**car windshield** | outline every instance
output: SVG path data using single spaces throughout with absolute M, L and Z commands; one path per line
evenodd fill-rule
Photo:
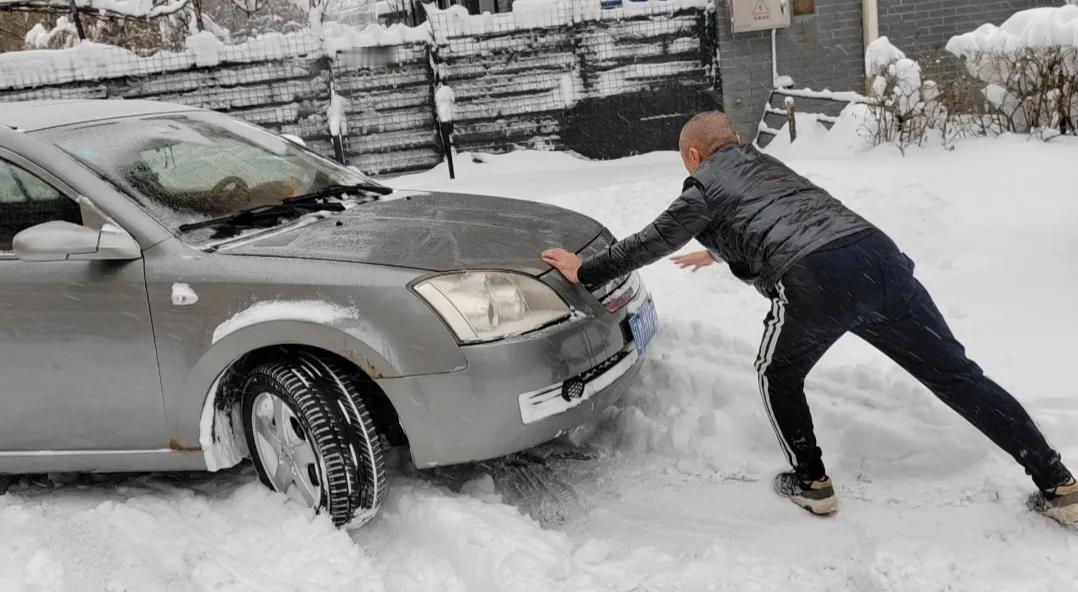
M 252 208 L 277 205 L 288 199 L 342 186 L 377 185 L 359 173 L 320 156 L 285 139 L 224 115 L 210 112 L 192 112 L 118 119 L 72 127 L 54 129 L 43 133 L 51 142 L 131 196 L 163 225 L 189 242 L 198 243 L 214 236 L 207 226 L 187 231 L 182 227 L 232 215 Z

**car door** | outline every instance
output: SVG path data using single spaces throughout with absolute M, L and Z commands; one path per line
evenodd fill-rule
M 0 149 L 0 454 L 25 451 L 154 450 L 168 448 L 160 379 L 146 289 L 143 261 L 21 261 L 11 249 L 14 234 L 43 222 L 60 221 L 83 224 L 82 212 L 73 195 L 45 171 L 10 152 Z

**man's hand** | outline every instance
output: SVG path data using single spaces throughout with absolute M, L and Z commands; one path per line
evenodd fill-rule
M 543 261 L 560 272 L 566 279 L 575 284 L 580 283 L 578 276 L 578 272 L 582 264 L 582 260 L 575 254 L 563 249 L 550 249 L 542 252 L 541 256 Z
M 691 271 L 695 272 L 702 267 L 706 267 L 715 263 L 715 261 L 712 257 L 709 252 L 705 250 L 672 257 L 670 260 L 683 269 L 691 267 Z

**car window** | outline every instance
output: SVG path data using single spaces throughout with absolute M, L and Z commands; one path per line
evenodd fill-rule
M 40 178 L 9 162 L 0 159 L 0 252 L 11 252 L 14 235 L 25 229 L 48 221 L 66 221 L 82 225 L 81 211 L 77 203 L 61 193 Z
M 302 167 L 279 158 L 268 157 L 266 152 L 232 137 L 218 137 L 213 145 L 208 147 L 202 143 L 184 142 L 165 147 L 141 151 L 139 157 L 156 176 L 161 185 L 171 194 L 205 193 L 213 189 L 217 182 L 226 177 L 207 174 L 210 170 L 226 171 L 228 176 L 234 176 L 242 180 L 248 188 L 268 184 L 293 192 L 310 183 L 310 177 Z M 277 198 L 289 196 L 278 188 Z
M 182 226 L 232 214 L 238 211 L 268 205 L 277 205 L 287 198 L 316 192 L 328 187 L 375 183 L 359 173 L 295 145 L 283 138 L 219 113 L 196 112 L 129 117 L 41 131 L 39 136 L 52 143 L 117 187 L 164 226 L 191 244 L 199 244 L 214 233 L 212 227 L 190 232 L 178 230 Z

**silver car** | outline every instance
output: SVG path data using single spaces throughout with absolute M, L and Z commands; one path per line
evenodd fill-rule
M 562 244 L 584 254 L 605 250 L 614 239 L 600 224 L 582 215 L 550 206 L 501 198 L 393 190 L 284 138 L 219 113 L 162 103 L 138 101 L 54 101 L 0 105 L 0 472 L 219 470 L 251 457 L 264 484 L 345 524 L 360 522 L 374 514 L 385 494 L 384 449 L 405 444 L 419 469 L 485 459 L 532 447 L 597 419 L 635 377 L 655 328 L 654 306 L 636 274 L 602 286 L 573 286 L 538 260 L 540 250 Z

